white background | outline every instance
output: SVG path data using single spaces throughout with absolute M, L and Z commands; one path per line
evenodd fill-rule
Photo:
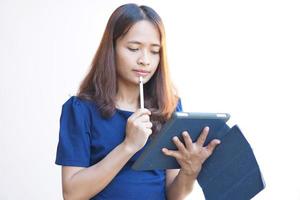
M 167 37 L 168 56 L 173 79 L 178 88 L 186 111 L 220 112 L 229 112 L 231 116 L 230 125 L 238 124 L 251 144 L 261 168 L 267 185 L 266 189 L 256 196 L 254 200 L 300 200 L 300 168 L 299 121 L 300 117 L 299 73 L 297 69 L 300 65 L 300 7 L 298 1 L 284 0 L 259 0 L 245 1 L 241 0 L 189 1 L 134 1 L 153 7 L 161 16 L 165 25 Z M 58 134 L 61 106 L 70 96 L 74 95 L 89 66 L 100 41 L 106 23 L 113 10 L 129 1 L 82 1 L 0 0 L 0 7 L 0 149 L 0 200 L 12 199 L 45 200 L 61 199 L 60 167 L 54 164 Z M 197 186 L 188 199 L 203 199 L 201 192 Z

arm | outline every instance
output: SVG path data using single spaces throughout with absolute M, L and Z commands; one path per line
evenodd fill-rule
M 77 167 L 71 167 L 63 166 L 62 169 L 63 193 L 64 199 L 68 200 L 69 199 L 75 200 L 78 199 L 87 199 L 91 198 L 97 194 L 97 193 L 105 188 L 121 169 L 132 156 L 133 156 L 134 152 L 123 143 L 121 143 L 102 160 L 96 164 L 92 166 L 87 168 Z
M 149 120 L 149 113 L 151 112 L 145 109 L 139 110 L 130 117 L 127 122 L 126 131 L 126 137 L 124 141 L 114 149 L 103 159 L 94 165 L 90 167 L 86 168 L 80 167 L 68 167 L 66 166 L 62 167 L 62 175 L 63 191 L 64 199 L 68 200 L 69 199 L 75 200 L 80 199 L 90 199 L 105 188 L 134 154 L 144 146 L 148 138 L 152 132 L 151 131 L 152 124 Z
M 182 200 L 192 191 L 194 183 L 200 171 L 201 171 L 202 165 L 208 157 L 212 154 L 214 149 L 221 142 L 218 140 L 212 140 L 205 148 L 203 145 L 206 139 L 208 132 L 208 128 L 206 128 L 199 137 L 195 143 L 193 143 L 188 133 L 183 131 L 183 135 L 185 146 L 176 136 L 173 140 L 179 151 L 174 151 L 163 148 L 163 152 L 165 155 L 174 157 L 177 161 L 180 164 L 181 168 L 179 172 L 174 170 L 167 170 L 166 179 L 167 198 L 171 200 Z
M 172 200 L 177 200 L 183 199 L 189 194 L 192 192 L 194 183 L 195 181 L 195 177 L 189 176 L 185 174 L 178 170 L 167 170 L 166 172 L 166 176 L 167 182 L 170 181 L 167 184 L 167 199 Z

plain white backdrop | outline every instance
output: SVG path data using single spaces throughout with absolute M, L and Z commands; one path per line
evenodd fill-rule
M 168 57 L 171 69 L 172 76 L 182 98 L 184 110 L 204 112 L 229 112 L 232 117 L 229 123 L 239 125 L 252 146 L 264 176 L 267 188 L 252 199 L 259 200 L 300 200 L 300 144 L 300 111 L 299 78 L 300 56 L 300 11 L 299 1 L 285 0 L 263 0 L 241 1 L 236 0 L 220 1 L 187 1 L 131 1 L 153 7 L 161 16 L 166 27 Z M 130 1 L 108 1 L 92 0 L 88 1 L 0 0 L 0 159 L 0 200 L 26 199 L 31 200 L 45 200 L 62 199 L 61 191 L 60 168 L 54 164 L 58 135 L 61 106 L 70 96 L 75 94 L 80 83 L 87 71 L 102 36 L 107 20 L 115 8 Z M 198 186 L 188 199 L 204 199 Z

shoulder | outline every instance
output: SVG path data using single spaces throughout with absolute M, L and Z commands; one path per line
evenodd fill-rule
M 68 98 L 63 105 L 63 106 L 74 105 L 81 106 L 79 105 L 86 104 L 87 101 L 80 98 L 76 96 L 71 96 L 70 98 L 69 96 L 69 100 Z
M 77 108 L 83 110 L 87 110 L 91 108 L 93 106 L 93 102 L 88 100 L 82 99 L 76 96 L 71 96 L 63 105 L 63 107 L 70 107 Z
M 82 99 L 76 96 L 71 96 L 62 106 L 62 111 L 68 115 L 77 116 L 76 118 L 80 118 L 85 120 L 86 121 L 90 121 L 91 116 L 93 112 L 94 111 L 92 110 L 97 108 L 94 108 L 94 104 L 90 101 Z

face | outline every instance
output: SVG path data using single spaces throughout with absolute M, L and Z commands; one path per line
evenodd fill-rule
M 119 83 L 130 84 L 135 84 L 135 85 L 139 83 L 139 77 L 142 76 L 143 78 L 143 82 L 145 83 L 149 81 L 155 72 L 158 66 L 160 59 L 160 35 L 158 29 L 151 22 L 143 20 L 136 23 L 130 28 L 126 35 L 117 39 L 116 44 L 116 60 L 118 81 Z

